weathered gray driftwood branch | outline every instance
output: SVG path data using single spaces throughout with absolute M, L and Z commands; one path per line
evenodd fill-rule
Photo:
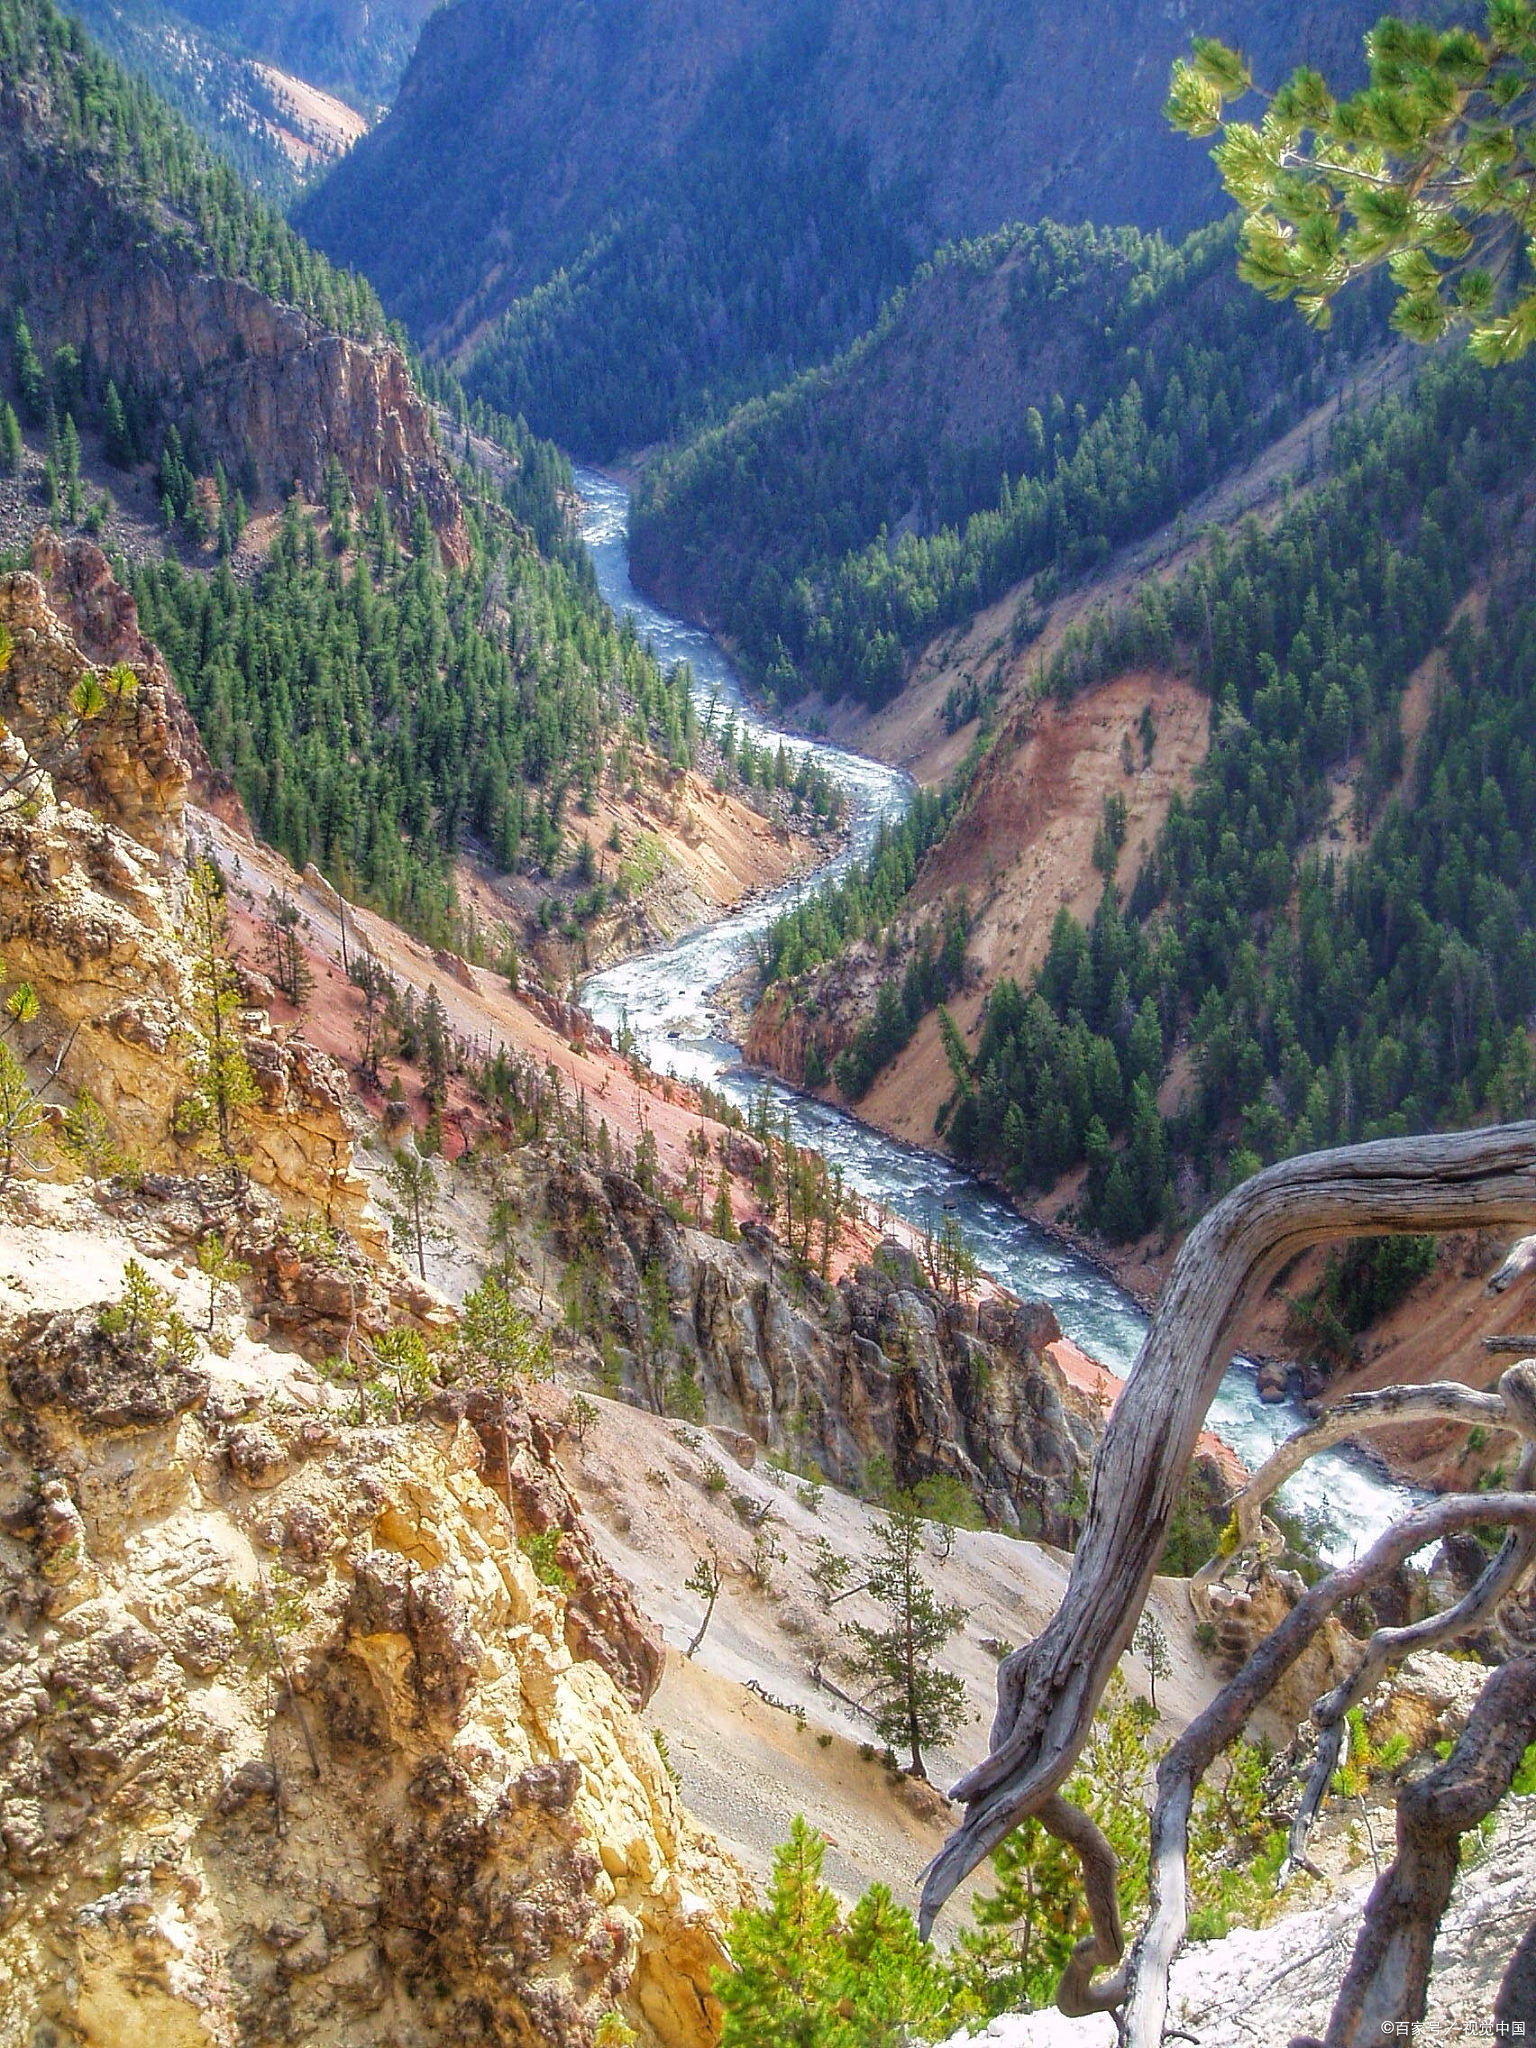
M 1451 1756 L 1433 1772 L 1404 1788 L 1397 1800 L 1397 1854 L 1391 1867 L 1379 1878 L 1368 1900 L 1351 1962 L 1336 2000 L 1323 2048 L 1365 2048 L 1401 2023 L 1423 2020 L 1435 1937 L 1459 1867 L 1461 1835 L 1484 1819 L 1507 1793 L 1527 1745 L 1536 1737 L 1536 1658 L 1523 1658 L 1500 1668 L 1490 1677 Z
M 1381 1582 L 1418 1549 L 1462 1529 L 1489 1522 L 1510 1525 L 1512 1538 L 1536 1539 L 1536 1496 L 1526 1493 L 1448 1496 L 1412 1512 L 1382 1536 L 1366 1555 L 1311 1587 L 1165 1755 L 1157 1774 L 1157 1798 L 1152 1821 L 1149 1916 L 1126 1973 L 1128 1994 L 1122 2034 L 1123 2048 L 1159 2048 L 1167 2012 L 1169 1971 L 1188 1926 L 1187 1853 L 1189 1820 L 1196 1788 L 1217 1757 L 1240 1735 L 1250 1718 L 1337 1610 Z
M 1401 1386 L 1347 1397 L 1280 1444 L 1232 1500 L 1240 1550 L 1259 1540 L 1262 1510 L 1279 1489 L 1316 1454 L 1362 1434 L 1414 1421 L 1444 1420 L 1489 1430 L 1503 1430 L 1536 1441 L 1536 1363 L 1525 1361 L 1504 1373 L 1495 1392 L 1479 1392 L 1454 1382 L 1439 1382 L 1421 1386 Z M 1196 1575 L 1194 1586 L 1204 1586 L 1225 1562 L 1218 1558 Z
M 1536 1218 L 1536 1125 L 1526 1123 L 1441 1136 L 1391 1140 L 1293 1159 L 1252 1178 L 1217 1205 L 1188 1238 L 1095 1459 L 1085 1521 L 1063 1602 L 1043 1632 L 1001 1665 L 990 1755 L 953 1789 L 969 1811 L 928 1872 L 920 1910 L 925 1929 L 961 1880 L 1020 1822 L 1060 1789 L 1086 1740 L 1099 1699 L 1134 1630 L 1206 1412 L 1231 1354 L 1241 1305 L 1302 1249 L 1333 1238 L 1531 1224 Z
M 1312 1716 L 1318 1730 L 1318 1745 L 1309 1779 L 1292 1824 L 1284 1876 L 1292 1866 L 1305 1862 L 1308 1836 L 1332 1777 L 1345 1758 L 1349 1712 L 1367 1697 L 1384 1675 L 1414 1652 L 1457 1639 L 1490 1622 L 1504 1597 L 1517 1590 L 1536 1561 L 1536 1527 L 1511 1527 L 1498 1551 L 1463 1598 L 1443 1612 L 1402 1627 L 1376 1630 L 1351 1676 L 1315 1704 Z M 1529 1493 L 1536 1473 L 1536 1448 L 1526 1450 L 1516 1474 L 1516 1488 Z M 1502 1518 L 1484 1515 L 1484 1523 L 1495 1523 Z

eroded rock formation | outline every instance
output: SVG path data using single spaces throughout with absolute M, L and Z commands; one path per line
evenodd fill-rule
M 459 495 L 435 437 L 430 409 L 415 389 L 404 357 L 392 343 L 365 344 L 324 328 L 301 311 L 275 302 L 243 280 L 215 275 L 200 264 L 185 236 L 166 229 L 52 141 L 49 112 L 10 90 L 0 100 L 0 191 L 6 199 L 0 236 L 0 292 L 11 304 L 23 304 L 38 347 L 46 354 L 67 342 L 78 351 L 90 377 L 129 382 L 162 400 L 168 423 L 191 424 L 208 463 L 222 461 L 231 478 L 262 498 L 283 497 L 298 483 L 312 500 L 322 496 L 328 460 L 338 460 L 358 502 L 366 507 L 379 489 L 399 512 L 422 500 L 447 558 L 462 567 L 470 554 Z
M 178 730 L 185 717 L 161 663 L 144 661 L 136 689 L 83 723 L 70 714 L 71 692 L 94 667 L 49 602 L 37 576 L 16 573 L 0 579 L 0 623 L 10 635 L 11 657 L 0 681 L 0 950 L 8 985 L 30 983 L 40 1008 L 17 1041 L 39 1079 L 51 1073 L 70 1096 L 88 1090 L 105 1110 L 119 1145 L 145 1167 L 186 1170 L 190 1150 L 175 1132 L 176 1112 L 189 1087 L 185 1061 L 192 1010 L 189 957 L 182 938 L 186 892 L 184 803 L 192 770 Z M 241 1031 L 261 1097 L 246 1119 L 250 1174 L 295 1209 L 319 1213 L 382 1249 L 382 1229 L 353 1163 L 345 1078 L 329 1058 L 255 1009 L 241 1014 Z M 69 568 L 44 551 L 56 587 Z M 95 606 L 111 606 L 99 577 L 91 584 Z
M 284 1391 L 282 1358 L 269 1354 L 273 1392 L 254 1407 L 222 1385 L 215 1355 L 182 1358 L 108 1330 L 91 1311 L 34 1314 L 12 1330 L 0 1403 L 0 2045 L 66 2039 L 93 2048 L 164 2048 L 164 2044 L 524 2042 L 546 2048 L 590 2048 L 600 2018 L 618 2012 L 649 2048 L 706 2048 L 718 2034 L 709 1973 L 722 1962 L 722 1918 L 743 1896 L 740 1876 L 689 1820 L 622 1687 L 654 1667 L 654 1650 L 619 1584 L 597 1564 L 521 1407 L 509 1418 L 519 1466 L 516 1522 L 482 1476 L 483 1443 L 464 1420 L 349 1428 L 333 1409 L 303 1411 Z M 567 1526 L 558 1550 L 570 1593 L 544 1586 L 517 1539 L 533 1498 Z
M 686 1361 L 696 1359 L 708 1418 L 742 1428 L 758 1441 L 817 1463 L 833 1483 L 858 1489 L 878 1455 L 904 1484 L 942 1473 L 962 1479 L 997 1525 L 1069 1542 L 1069 1504 L 1092 1447 L 1093 1426 L 1046 1352 L 1062 1333 L 1048 1307 L 996 1298 L 978 1304 L 946 1299 L 927 1287 L 910 1253 L 893 1243 L 834 1287 L 809 1274 L 793 1286 L 774 1241 L 749 1227 L 740 1246 L 683 1227 L 624 1174 L 557 1163 L 544 1194 L 559 1252 L 600 1263 L 629 1383 L 645 1395 L 643 1282 L 647 1267 L 664 1274 L 671 1312 L 670 1341 Z

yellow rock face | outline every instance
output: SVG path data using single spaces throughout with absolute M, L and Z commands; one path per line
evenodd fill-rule
M 0 622 L 11 636 L 11 657 L 0 684 L 0 952 L 7 987 L 30 981 L 39 1001 L 34 1065 L 58 1066 L 58 1082 L 71 1093 L 88 1089 L 105 1110 L 117 1142 L 148 1168 L 187 1171 L 190 1156 L 171 1126 L 187 1087 L 185 1049 L 191 1011 L 188 956 L 182 941 L 186 907 L 184 802 L 189 774 L 161 680 L 146 674 L 133 698 L 69 734 L 69 693 L 92 666 L 48 602 L 36 576 L 0 576 Z M 253 1009 L 241 1027 L 263 1099 L 247 1119 L 250 1176 L 289 1206 L 344 1226 L 363 1244 L 382 1251 L 386 1239 L 354 1163 L 344 1078 L 330 1059 Z
M 500 1501 L 479 1477 L 480 1443 L 466 1423 L 357 1429 L 273 1399 L 255 1414 L 222 1423 L 201 1370 L 128 1356 L 81 1315 L 25 1325 L 0 1406 L 8 1535 L 0 1538 L 11 1603 L 0 1669 L 0 2048 L 32 2043 L 42 2020 L 92 2048 L 233 2048 L 253 2040 L 343 2048 L 487 2041 L 588 2048 L 604 2015 L 620 2014 L 648 2048 L 710 2048 L 720 2027 L 709 1984 L 745 1880 L 681 1807 L 654 1744 L 607 1671 L 567 1647 L 564 1593 L 540 1584 Z
M 440 1421 L 352 1427 L 293 1355 L 246 1343 L 238 1382 L 198 1340 L 135 1339 L 47 1296 L 0 1328 L 0 2048 L 266 2048 L 455 2048 L 475 2043 L 591 2048 L 604 2017 L 618 2015 L 646 2048 L 710 2048 L 720 2029 L 710 1980 L 745 1879 L 687 1816 L 635 1707 L 654 1683 L 660 1648 L 588 1538 L 537 1425 L 483 1393 L 441 1404 Z M 69 697 L 89 665 L 34 576 L 0 577 L 9 660 L 0 673 L 0 938 L 5 990 L 29 981 L 39 1002 L 24 1047 L 35 1075 L 96 1096 L 118 1146 L 184 1177 L 194 1165 L 175 1135 L 191 1018 L 183 807 L 188 769 L 163 671 L 77 730 Z M 333 1327 L 383 1302 L 425 1321 L 440 1311 L 356 1252 L 384 1242 L 353 1164 L 342 1076 L 320 1053 L 252 1011 L 240 1026 L 261 1099 L 247 1124 L 250 1177 L 288 1207 L 350 1231 L 349 1264 L 311 1269 L 253 1196 L 240 1215 L 265 1229 L 262 1275 L 289 1336 L 324 1357 Z M 183 1177 L 132 1199 L 135 1243 L 191 1242 L 219 1195 Z M 0 1233 L 65 1231 L 63 1214 L 13 1186 L 0 1192 Z M 543 1585 L 517 1537 L 555 1536 L 564 1586 Z M 501 1457 L 499 1494 L 480 1476 L 488 1430 Z M 54 1271 L 69 1263 L 73 1241 L 51 1244 Z

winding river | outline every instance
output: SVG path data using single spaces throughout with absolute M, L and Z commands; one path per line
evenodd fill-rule
M 1019 1295 L 1049 1301 L 1066 1335 L 1122 1377 L 1132 1370 L 1147 1326 L 1141 1309 L 1099 1270 L 1048 1238 L 993 1191 L 943 1157 L 895 1141 L 826 1104 L 774 1081 L 768 1084 L 781 1117 L 787 1111 L 794 1137 L 842 1167 L 847 1183 L 919 1226 L 936 1227 L 946 1209 L 956 1214 L 985 1271 Z M 710 993 L 747 961 L 750 941 L 804 886 L 796 882 L 670 945 L 601 971 L 586 982 L 582 1000 L 595 1018 L 615 1031 L 626 1023 L 642 1056 L 658 1071 L 708 1083 L 744 1108 L 764 1083 L 741 1066 L 738 1047 L 719 1036 Z M 821 874 L 834 875 L 871 846 L 882 820 L 902 815 L 913 787 L 905 774 L 835 746 L 779 732 L 748 703 L 730 662 L 709 634 L 659 610 L 632 586 L 627 565 L 627 491 L 598 473 L 577 468 L 583 530 L 603 596 L 618 615 L 629 613 L 664 665 L 688 661 L 701 707 L 714 699 L 760 742 L 783 743 L 793 757 L 812 751 L 847 790 L 852 824 L 849 846 Z M 1285 1489 L 1286 1504 L 1312 1518 L 1328 1553 L 1342 1560 L 1364 1547 L 1417 1497 L 1383 1478 L 1363 1459 L 1343 1450 L 1319 1455 Z M 1252 1467 L 1300 1422 L 1297 1408 L 1260 1402 L 1252 1370 L 1239 1360 L 1228 1370 L 1207 1422 Z

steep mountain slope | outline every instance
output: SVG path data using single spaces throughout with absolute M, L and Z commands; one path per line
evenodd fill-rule
M 0 90 L 0 307 L 9 306 L 11 389 L 46 464 L 40 493 L 28 455 L 1 488 L 26 539 L 47 513 L 62 526 L 107 518 L 78 475 L 82 431 L 164 518 L 168 540 L 138 534 L 137 588 L 151 637 L 160 637 L 220 774 L 299 867 L 316 860 L 347 890 L 433 937 L 471 948 L 475 919 L 503 963 L 535 936 L 555 949 L 616 948 L 703 914 L 701 899 L 666 874 L 665 834 L 688 844 L 683 866 L 719 901 L 782 876 L 837 819 L 826 778 L 749 790 L 701 739 L 683 674 L 670 676 L 607 614 L 568 527 L 568 467 L 511 422 L 484 419 L 478 435 L 454 386 L 464 484 L 368 286 L 318 257 L 179 122 L 42 1 L 4 0 L 0 14 L 8 64 Z M 458 923 L 456 861 L 476 862 L 479 906 Z M 714 826 L 731 847 L 715 861 L 706 843 Z M 567 848 L 566 802 L 585 820 Z
M 87 423 L 104 421 L 107 383 L 114 380 L 142 454 L 156 454 L 170 425 L 201 447 L 205 474 L 218 462 L 250 498 L 286 494 L 296 482 L 319 499 L 333 460 L 364 506 L 381 490 L 403 520 L 420 501 L 451 560 L 467 561 L 469 549 L 457 490 L 438 447 L 434 422 L 397 347 L 385 339 L 379 303 L 366 285 L 317 256 L 179 120 L 99 53 L 45 0 L 5 0 L 0 9 L 0 301 L 12 317 L 24 307 L 38 359 L 35 372 L 16 358 L 23 404 L 41 421 L 49 397 Z M 55 354 L 68 348 L 62 383 Z
M 176 0 L 176 12 L 237 48 L 268 59 L 300 77 L 333 89 L 367 111 L 388 100 L 407 64 L 424 24 L 441 0 L 203 0 Z
M 897 941 L 929 961 L 966 891 L 971 966 L 948 977 L 965 1034 L 941 1044 L 931 970 L 897 983 L 875 894 L 793 913 L 768 946 L 784 978 L 763 1007 L 751 1042 L 763 1056 L 830 1070 L 857 1095 L 900 1053 L 875 1095 L 916 1136 L 922 1099 L 958 1153 L 1035 1199 L 1050 1198 L 1115 1243 L 1173 1230 L 1257 1163 L 1318 1145 L 1524 1112 L 1534 1093 L 1529 1008 L 1536 937 L 1525 819 L 1532 797 L 1528 444 L 1530 371 L 1483 372 L 1455 360 L 1426 368 L 1414 395 L 1336 430 L 1329 480 L 1276 517 L 1218 538 L 1175 578 L 1149 581 L 1045 645 L 1037 674 L 999 648 L 1016 693 L 944 837 L 922 865 Z M 1210 703 L 1207 748 L 1196 692 Z
M 314 158 L 299 136 L 281 125 L 275 100 L 256 65 L 195 28 L 154 0 L 82 0 L 73 12 L 101 49 L 150 86 L 237 167 L 245 181 L 276 204 L 286 204 L 298 190 L 301 168 Z
M 412 2042 L 460 2042 L 476 2030 L 585 2048 L 605 2013 L 622 2013 L 646 2048 L 705 2048 L 718 2036 L 709 1983 L 741 1877 L 684 1812 L 637 1713 L 660 1677 L 660 1645 L 593 1543 L 520 1396 L 446 1395 L 431 1415 L 350 1401 L 313 1366 L 358 1342 L 453 1329 L 451 1308 L 392 1263 L 354 1163 L 341 1071 L 299 1035 L 272 1027 L 250 978 L 222 1025 L 260 1083 L 240 1108 L 250 1177 L 210 1163 L 184 1108 L 209 1057 L 208 958 L 190 944 L 186 793 L 192 771 L 171 690 L 148 649 L 132 693 L 87 658 L 37 578 L 0 578 L 5 789 L 0 794 L 0 921 L 8 983 L 27 977 L 27 1028 L 6 1048 L 9 1131 L 0 1178 L 0 1304 L 6 1371 L 0 1390 L 0 2042 L 14 2048 L 62 2028 L 91 2048 L 178 2041 L 365 2044 L 388 2022 Z M 32 1097 L 26 1069 L 49 1091 L 90 1089 L 89 1139 L 70 1150 L 65 1106 Z M 216 1243 L 250 1282 L 250 1310 L 190 1269 Z M 73 726 L 61 710 L 87 676 L 103 707 Z M 521 1539 L 541 1536 L 560 1557 L 556 1591 Z M 503 1460 L 495 1490 L 474 1415 Z
M 943 240 L 1045 215 L 1185 230 L 1216 208 L 1211 166 L 1167 134 L 1160 112 L 1169 61 L 1187 39 L 1187 23 L 1146 0 L 1100 14 L 991 0 L 906 0 L 873 8 L 842 0 L 663 6 L 644 0 L 619 12 L 533 0 L 464 0 L 429 21 L 391 115 L 302 207 L 300 220 L 323 247 L 363 266 L 414 330 L 453 345 L 517 300 L 525 300 L 475 362 L 487 392 L 570 444 L 598 454 L 651 440 L 724 396 L 777 381 L 867 327 L 879 298 Z M 1360 34 L 1375 16 L 1366 0 L 1300 10 L 1228 0 L 1200 24 L 1244 42 L 1267 78 L 1306 55 L 1336 72 L 1358 67 Z
M 1230 228 L 1201 230 L 1177 248 L 1130 231 L 1065 230 L 1049 223 L 946 248 L 886 307 L 876 328 L 844 356 L 652 462 L 640 482 L 631 519 L 634 573 L 666 602 L 727 632 L 756 680 L 791 698 L 806 686 L 879 704 L 902 686 L 911 652 L 991 603 L 1033 570 L 1070 578 L 1156 525 L 1284 432 L 1349 365 L 1379 310 L 1369 294 L 1352 294 L 1325 341 L 1236 282 Z
M 288 0 L 85 0 L 74 10 L 93 35 L 116 56 L 181 104 L 177 83 L 196 103 L 182 109 L 196 120 L 198 111 L 216 125 L 237 128 L 245 124 L 239 104 L 254 84 L 253 73 L 263 62 L 294 78 L 335 93 L 370 119 L 391 98 L 435 0 L 323 0 L 317 5 Z

